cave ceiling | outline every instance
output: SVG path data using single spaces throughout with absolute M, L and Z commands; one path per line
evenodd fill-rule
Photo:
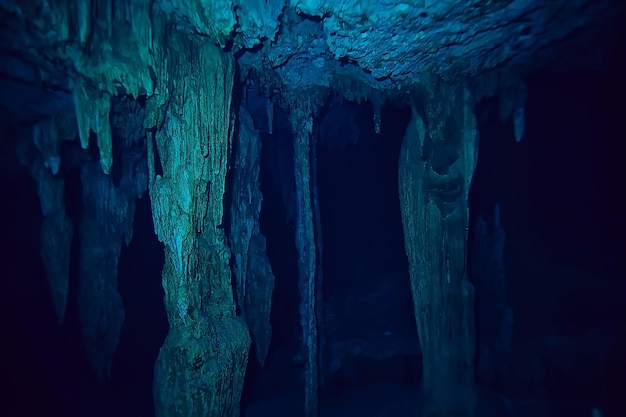
M 402 92 L 406 86 L 433 75 L 450 80 L 475 76 L 505 68 L 531 69 L 552 64 L 563 57 L 582 60 L 582 50 L 598 50 L 611 41 L 611 29 L 618 24 L 626 6 L 608 0 L 491 0 L 449 1 L 418 0 L 401 2 L 394 0 L 188 0 L 131 1 L 97 0 L 72 5 L 69 1 L 28 2 L 0 1 L 0 18 L 2 22 L 0 71 L 6 79 L 26 83 L 40 83 L 54 90 L 54 95 L 36 99 L 40 102 L 52 100 L 51 106 L 68 101 L 62 92 L 71 90 L 76 74 L 94 80 L 101 90 L 114 94 L 124 91 L 134 96 L 154 94 L 155 78 L 159 76 L 159 61 L 164 58 L 155 39 L 165 31 L 180 30 L 215 43 L 236 55 L 241 77 L 260 83 L 267 96 L 276 96 L 317 88 L 332 89 L 348 99 L 360 99 Z M 5 99 L 0 104 L 15 107 Z

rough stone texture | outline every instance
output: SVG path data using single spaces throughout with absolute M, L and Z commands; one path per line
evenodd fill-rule
M 217 47 L 179 33 L 168 37 L 164 66 L 167 72 L 159 75 L 162 91 L 176 92 L 166 97 L 155 97 L 149 107 L 153 113 L 158 113 L 164 104 L 168 110 L 147 119 L 146 123 L 162 120 L 148 144 L 150 191 L 155 229 L 159 239 L 165 246 L 165 261 L 162 280 L 170 329 L 155 365 L 154 395 L 156 415 L 160 417 L 187 416 L 238 416 L 250 340 L 246 324 L 236 316 L 229 265 L 230 253 L 222 224 L 229 150 L 232 133 L 231 104 L 234 70 L 233 56 L 224 53 Z M 163 171 L 157 175 L 156 168 L 159 164 Z
M 154 94 L 154 76 L 158 46 L 152 42 L 158 38 L 162 24 L 158 14 L 152 14 L 152 2 L 147 0 L 120 2 L 109 0 L 96 0 L 80 2 L 42 2 L 36 6 L 32 4 L 4 2 L 0 6 L 0 15 L 5 23 L 2 39 L 17 55 L 26 59 L 38 68 L 37 81 L 63 93 L 68 93 L 73 97 L 80 140 L 84 149 L 88 147 L 90 130 L 96 133 L 101 165 L 104 172 L 108 173 L 113 163 L 110 119 L 111 97 L 120 93 L 126 93 L 136 97 L 142 94 Z
M 417 0 L 412 2 L 343 0 L 206 1 L 198 0 L 123 1 L 91 0 L 76 6 L 69 3 L 45 2 L 39 7 L 8 1 L 0 6 L 8 17 L 5 41 L 25 52 L 53 80 L 59 66 L 73 74 L 82 74 L 99 90 L 114 94 L 120 85 L 131 95 L 154 93 L 154 75 L 160 65 L 159 38 L 163 29 L 163 21 L 156 9 L 165 11 L 167 16 L 178 21 L 180 29 L 206 35 L 218 43 L 244 53 L 240 58 L 244 69 L 271 70 L 281 83 L 290 87 L 333 86 L 346 95 L 355 94 L 372 96 L 371 90 L 398 89 L 419 80 L 423 72 L 434 71 L 447 79 L 455 79 L 506 66 L 541 66 L 531 58 L 537 55 L 549 60 L 548 50 L 569 36 L 578 33 L 596 35 L 615 24 L 626 6 L 609 1 L 576 0 L 572 1 L 474 0 L 467 2 Z M 27 20 L 33 29 L 24 32 Z
M 387 94 L 420 80 L 423 73 L 434 72 L 449 80 L 459 79 L 505 66 L 527 68 L 542 65 L 531 58 L 541 52 L 543 60 L 551 58 L 545 52 L 569 36 L 578 33 L 595 34 L 617 22 L 616 17 L 625 9 L 611 9 L 616 6 L 609 1 L 590 1 L 584 0 L 547 2 L 518 0 L 491 1 L 475 0 L 468 2 L 441 1 L 437 2 L 425 1 L 401 2 L 390 0 L 367 2 L 351 0 L 292 0 L 283 13 L 281 30 L 272 44 L 264 44 L 260 51 L 246 52 L 241 59 L 243 68 L 272 69 L 278 81 L 290 87 L 331 86 L 347 96 L 374 96 L 373 90 L 387 90 Z
M 267 356 L 272 333 L 270 318 L 274 278 L 266 251 L 266 241 L 260 230 L 259 216 L 261 208 L 262 198 L 259 180 L 261 153 L 261 141 L 259 133 L 254 127 L 252 119 L 246 107 L 242 105 L 239 110 L 238 140 L 234 148 L 233 174 L 230 237 L 233 260 L 233 273 L 235 277 L 238 307 L 248 323 L 256 348 L 257 359 L 262 366 Z
M 473 389 L 475 341 L 473 288 L 467 277 L 466 264 L 466 233 L 469 215 L 467 201 L 471 179 L 477 158 L 477 136 L 472 97 L 462 85 L 454 87 L 441 83 L 436 75 L 424 88 L 417 87 L 413 94 L 413 117 L 406 132 L 400 156 L 399 181 L 401 208 L 417 326 L 423 355 L 423 374 L 426 416 L 473 416 L 475 409 L 475 394 Z
M 569 2 L 505 1 L 489 1 L 475 0 L 467 2 L 445 1 L 429 1 L 399 2 L 395 0 L 368 2 L 317 0 L 301 1 L 292 1 L 298 11 L 315 16 L 323 17 L 324 37 L 329 50 L 336 59 L 347 58 L 378 79 L 388 77 L 399 80 L 406 78 L 417 79 L 422 71 L 430 67 L 443 76 L 450 71 L 472 74 L 492 68 L 510 59 L 524 60 L 553 39 L 558 39 L 586 24 L 584 19 L 576 18 L 584 9 L 586 13 L 602 13 L 608 4 L 599 2 L 594 5 L 584 0 Z
M 129 1 L 94 0 L 83 2 L 45 2 L 35 5 L 17 2 L 1 2 L 0 13 L 3 23 L 0 45 L 32 63 L 37 70 L 36 81 L 73 95 L 79 134 L 84 148 L 92 131 L 96 133 L 100 148 L 102 170 L 107 172 L 120 162 L 112 159 L 112 145 L 109 137 L 112 99 L 124 93 L 136 98 L 143 95 L 150 98 L 145 126 L 152 130 L 154 138 L 148 142 L 151 153 L 150 188 L 156 232 L 165 245 L 166 261 L 163 276 L 166 306 L 172 330 L 165 343 L 155 369 L 155 400 L 157 415 L 207 415 L 206 406 L 210 415 L 237 415 L 250 340 L 245 324 L 234 317 L 234 305 L 230 283 L 229 252 L 222 225 L 223 201 L 229 144 L 232 129 L 230 103 L 232 95 L 233 59 L 216 52 L 210 40 L 197 34 L 188 24 L 177 24 L 173 19 L 191 15 L 204 6 L 218 6 L 214 27 L 207 21 L 203 27 L 211 34 L 224 33 L 220 14 L 234 8 L 219 9 L 221 3 L 187 2 L 185 11 L 166 10 L 151 0 Z M 97 326 L 88 330 L 90 342 L 106 339 L 98 359 L 100 374 L 104 375 L 116 342 L 114 329 L 122 321 L 108 309 L 116 303 L 110 299 L 94 306 L 85 305 L 86 323 Z M 115 298 L 112 265 L 117 259 L 113 251 L 106 269 L 94 272 L 103 288 L 88 280 L 83 290 L 92 295 L 107 288 L 107 294 Z M 103 262 L 104 250 L 96 254 L 95 245 L 111 248 L 120 243 L 97 240 L 96 229 L 85 226 L 84 243 L 94 239 L 91 249 L 84 249 L 83 264 Z M 282 7 L 280 2 L 259 2 L 259 13 L 274 15 Z M 269 36 L 277 29 L 270 26 L 257 29 Z M 109 336 L 102 336 L 104 316 L 110 319 L 104 330 Z M 250 16 L 255 17 L 251 9 L 239 12 Z M 155 171 L 155 157 L 159 162 L 159 175 Z M 112 192 L 103 184 L 99 192 Z M 96 318 L 95 311 L 104 314 L 102 319 Z M 179 349 L 192 355 L 178 355 Z
M 177 20 L 188 22 L 192 30 L 207 35 L 219 43 L 223 48 L 234 36 L 238 47 L 250 48 L 265 40 L 273 41 L 275 35 L 279 28 L 279 16 L 285 4 L 285 0 L 184 0 L 180 1 L 172 0 L 159 0 L 161 6 L 166 13 L 173 15 Z
M 326 0 L 217 0 L 109 0 L 20 2 L 1 1 L 0 72 L 9 66 L 18 79 L 53 90 L 59 102 L 74 98 L 77 130 L 85 148 L 92 130 L 97 136 L 102 172 L 114 169 L 111 120 L 112 99 L 121 94 L 148 98 L 149 111 L 145 126 L 150 129 L 150 183 L 156 232 L 165 245 L 166 261 L 163 274 L 167 310 L 172 328 L 156 366 L 155 401 L 158 415 L 236 415 L 249 343 L 246 326 L 236 318 L 228 265 L 229 252 L 222 225 L 223 202 L 231 128 L 233 60 L 213 51 L 214 43 L 237 55 L 242 77 L 257 81 L 259 90 L 292 114 L 297 141 L 298 236 L 304 341 L 307 347 L 307 414 L 315 411 L 315 248 L 306 151 L 310 144 L 311 116 L 318 104 L 308 109 L 298 99 L 305 94 L 311 104 L 331 90 L 350 100 L 370 99 L 377 108 L 386 98 L 429 97 L 415 102 L 415 116 L 407 136 L 405 157 L 411 157 L 401 181 L 408 194 L 403 197 L 407 251 L 410 255 L 416 308 L 420 305 L 436 317 L 443 301 L 452 303 L 446 321 L 471 332 L 471 287 L 453 280 L 463 276 L 464 230 L 467 221 L 465 199 L 471 176 L 470 149 L 457 144 L 445 145 L 444 137 L 456 138 L 460 111 L 470 111 L 459 96 L 447 96 L 437 77 L 453 85 L 475 76 L 476 96 L 517 91 L 514 100 L 501 102 L 506 118 L 513 116 L 516 138 L 522 138 L 524 127 L 524 90 L 513 75 L 510 83 L 492 74 L 508 66 L 512 73 L 545 65 L 570 35 L 596 35 L 609 30 L 624 12 L 626 5 L 606 0 L 472 0 L 467 2 L 420 0 L 402 3 L 396 1 Z M 448 343 L 453 360 L 447 363 L 437 353 L 438 328 L 416 309 L 426 361 L 425 377 L 435 399 L 442 397 L 441 384 L 447 379 L 467 381 L 456 373 L 474 345 L 464 332 L 464 348 Z M 53 174 L 63 162 L 58 160 L 54 141 L 40 135 L 36 143 Z M 427 279 L 446 279 L 446 269 L 453 269 L 451 290 Z M 60 216 L 46 229 L 68 236 Z M 418 83 L 425 89 L 418 95 L 412 86 Z M 86 241 L 95 232 L 83 232 Z M 62 311 L 62 296 L 56 309 Z M 480 81 L 477 76 L 492 72 Z

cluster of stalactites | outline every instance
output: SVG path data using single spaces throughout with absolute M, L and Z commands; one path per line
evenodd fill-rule
M 474 91 L 478 101 L 483 97 L 497 96 L 498 100 L 498 111 L 501 123 L 505 123 L 510 120 L 512 121 L 514 137 L 516 142 L 520 142 L 524 135 L 525 129 L 525 109 L 527 98 L 527 89 L 525 84 L 518 74 L 513 71 L 502 70 L 490 72 L 478 77 L 474 81 Z
M 77 127 L 82 148 L 89 146 L 91 132 L 96 133 L 102 171 L 108 174 L 113 163 L 112 157 L 110 113 L 112 95 L 123 94 L 137 98 L 161 93 L 156 90 L 155 77 L 163 60 L 162 40 L 166 25 L 166 17 L 152 0 L 88 0 L 77 2 L 60 2 L 44 1 L 37 5 L 21 2 L 5 2 L 1 7 L 12 11 L 18 23 L 12 22 L 15 27 L 23 26 L 22 36 L 14 40 L 15 47 L 32 52 L 31 61 L 42 68 L 41 74 L 43 83 L 56 84 L 53 74 L 56 70 L 68 75 L 69 81 L 67 86 L 73 94 Z M 54 158 L 54 149 L 49 149 L 45 163 L 54 171 L 58 170 L 59 160 Z M 33 43 L 40 46 L 39 50 L 47 53 L 34 52 Z

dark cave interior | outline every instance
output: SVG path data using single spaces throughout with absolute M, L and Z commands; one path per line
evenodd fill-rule
M 620 396 L 624 387 L 626 335 L 626 243 L 626 204 L 622 192 L 623 119 L 626 88 L 621 62 L 608 69 L 535 73 L 527 79 L 526 136 L 516 144 L 510 121 L 499 121 L 496 99 L 486 99 L 477 107 L 481 149 L 470 195 L 469 264 L 477 290 L 478 345 L 487 347 L 477 355 L 477 383 L 508 398 L 540 398 L 569 404 L 572 417 L 587 407 L 601 406 L 606 417 L 626 415 L 626 405 Z M 382 109 L 380 134 L 375 133 L 371 103 L 332 101 L 318 115 L 317 137 L 318 182 L 323 241 L 323 264 L 328 380 L 321 397 L 322 410 L 356 388 L 381 382 L 410 386 L 419 385 L 420 367 L 398 197 L 398 153 L 411 110 L 388 103 Z M 2 415 L 30 416 L 45 408 L 54 416 L 153 416 L 152 391 L 153 365 L 168 328 L 160 279 L 164 249 L 155 237 L 148 193 L 138 200 L 132 242 L 122 249 L 119 265 L 119 290 L 124 301 L 126 316 L 109 383 L 99 384 L 83 350 L 75 308 L 77 264 L 72 263 L 67 318 L 64 326 L 56 323 L 40 256 L 39 229 L 41 218 L 36 185 L 13 157 L 11 123 L 3 120 L 1 185 L 6 197 L 1 209 L 4 248 L 0 269 L 1 283 L 1 332 L 4 336 L 2 373 L 9 389 L 3 390 Z M 263 415 L 258 405 L 276 401 L 280 410 L 297 410 L 302 396 L 301 366 L 298 362 L 297 254 L 293 238 L 293 201 L 291 133 L 287 115 L 278 111 L 272 136 L 260 126 L 263 149 L 260 180 L 263 194 L 260 230 L 267 236 L 267 252 L 276 278 L 271 319 L 273 334 L 268 361 L 264 369 L 250 356 L 242 403 L 243 416 Z M 66 188 L 68 214 L 75 224 L 82 214 L 78 173 L 69 173 Z M 498 228 L 506 238 L 503 246 L 485 255 L 477 246 L 479 217 L 486 223 L 488 237 Z M 498 292 L 489 290 L 494 262 L 506 281 Z M 507 329 L 494 329 L 488 317 L 511 311 Z M 507 338 L 508 347 L 495 346 Z

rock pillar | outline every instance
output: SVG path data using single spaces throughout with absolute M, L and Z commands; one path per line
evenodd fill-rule
M 413 92 L 413 115 L 404 138 L 399 162 L 399 184 L 402 215 L 416 320 L 423 356 L 425 403 L 425 416 L 474 416 L 475 398 L 473 387 L 473 367 L 475 344 L 473 288 L 468 279 L 466 266 L 468 214 L 468 194 L 477 154 L 477 133 L 471 94 L 461 86 L 449 86 L 437 79 L 425 86 L 416 87 Z
M 318 410 L 318 367 L 317 324 L 315 303 L 316 299 L 316 254 L 313 215 L 311 180 L 311 137 L 313 122 L 312 113 L 298 109 L 293 109 L 291 113 L 292 126 L 295 138 L 294 153 L 296 196 L 297 215 L 295 240 L 298 253 L 298 262 L 300 305 L 300 318 L 302 334 L 302 346 L 305 359 L 305 417 L 316 417 Z
M 229 263 L 230 253 L 223 226 L 224 199 L 228 161 L 233 124 L 231 106 L 234 71 L 234 58 L 205 40 L 193 40 L 181 33 L 172 33 L 165 51 L 164 74 L 157 78 L 163 82 L 159 89 L 164 95 L 151 98 L 149 119 L 154 122 L 153 138 L 148 139 L 149 185 L 156 234 L 165 246 L 165 259 L 162 280 L 170 329 L 155 365 L 154 388 L 155 413 L 157 417 L 234 417 L 238 416 L 250 341 L 248 330 L 243 320 L 236 316 Z

